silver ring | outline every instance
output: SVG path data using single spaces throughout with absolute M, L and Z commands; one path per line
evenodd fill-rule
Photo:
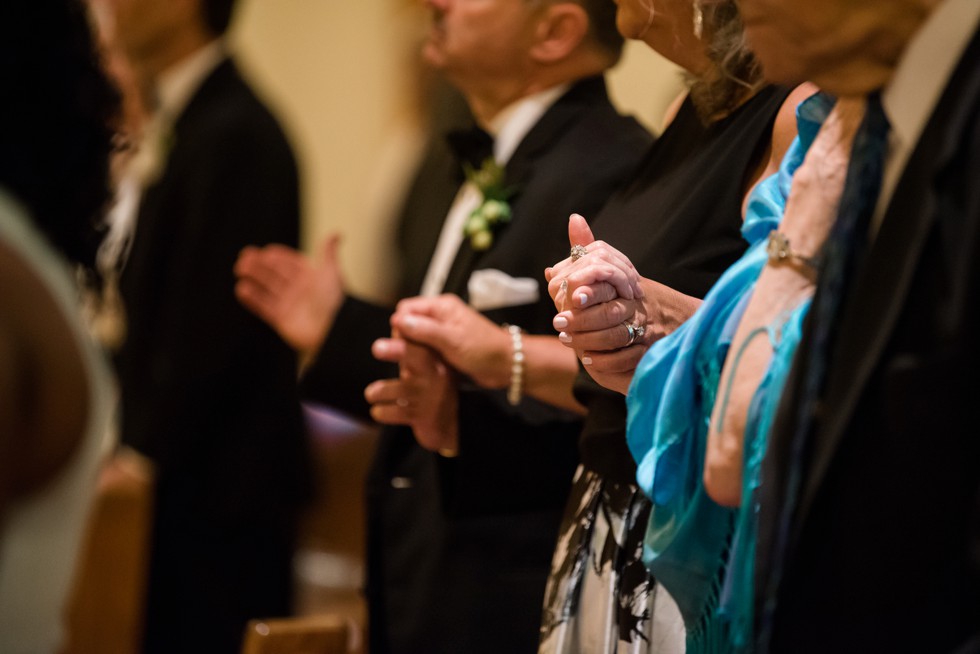
M 572 262 L 576 261 L 586 255 L 588 251 L 586 247 L 582 245 L 573 245 L 570 249 L 570 257 Z
M 637 339 L 642 338 L 645 332 L 645 326 L 641 325 L 637 325 L 624 321 L 622 324 L 626 327 L 628 336 L 628 343 L 623 347 L 628 347 L 634 344 Z

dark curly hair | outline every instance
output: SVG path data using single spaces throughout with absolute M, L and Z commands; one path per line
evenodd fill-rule
M 115 127 L 119 118 L 120 96 L 104 72 L 91 30 L 87 9 L 81 0 L 3 0 L 0 4 L 0 84 L 6 95 L 0 103 L 0 184 L 26 204 L 36 225 L 69 261 L 94 274 L 95 254 L 105 230 L 103 217 L 111 192 L 109 165 Z

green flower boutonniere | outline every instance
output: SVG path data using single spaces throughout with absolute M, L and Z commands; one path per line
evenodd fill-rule
M 468 165 L 464 165 L 466 179 L 477 187 L 482 196 L 479 206 L 471 212 L 464 226 L 464 235 L 468 237 L 474 250 L 481 251 L 489 249 L 493 243 L 494 232 L 511 220 L 512 213 L 508 200 L 514 193 L 515 189 L 504 186 L 504 168 L 492 158 L 486 158 L 478 170 Z
M 172 121 L 159 117 L 154 117 L 147 126 L 131 164 L 139 180 L 144 187 L 150 186 L 158 181 L 166 169 L 168 160 L 176 141 Z

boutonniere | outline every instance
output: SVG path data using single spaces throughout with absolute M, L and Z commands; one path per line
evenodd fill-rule
M 148 187 L 159 180 L 165 170 L 168 159 L 176 141 L 176 136 L 171 122 L 158 117 L 152 119 L 147 126 L 132 162 L 135 172 L 143 187 Z
M 489 156 L 478 170 L 467 164 L 463 164 L 466 179 L 477 187 L 481 194 L 480 204 L 470 213 L 464 227 L 464 235 L 468 237 L 474 250 L 481 251 L 487 250 L 492 246 L 495 232 L 511 220 L 512 212 L 508 201 L 516 189 L 504 186 L 505 177 L 504 168 Z

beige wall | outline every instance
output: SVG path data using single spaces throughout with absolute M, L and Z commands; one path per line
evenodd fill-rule
M 243 66 L 282 120 L 293 143 L 303 171 L 305 223 L 304 240 L 308 251 L 327 233 L 338 230 L 345 236 L 342 254 L 349 285 L 355 292 L 383 298 L 390 289 L 390 229 L 391 211 L 403 189 L 404 177 L 420 144 L 406 97 L 412 77 L 411 63 L 425 19 L 403 0 L 244 0 L 232 38 Z M 665 106 L 680 88 L 676 69 L 641 44 L 630 43 L 620 66 L 611 74 L 612 95 L 619 105 L 656 129 Z

